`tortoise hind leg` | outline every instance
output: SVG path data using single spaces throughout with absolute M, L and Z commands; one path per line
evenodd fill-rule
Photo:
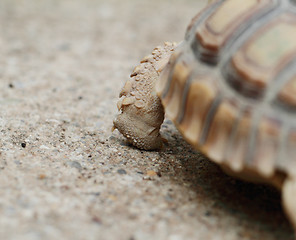
M 283 205 L 285 209 L 287 216 L 288 216 L 293 227 L 295 232 L 295 238 L 296 236 L 296 178 L 290 177 L 288 177 L 285 181 L 283 185 L 282 193 L 282 197 Z
M 152 54 L 144 58 L 141 62 L 134 70 L 130 78 L 126 83 L 119 95 L 120 99 L 117 105 L 120 112 L 114 120 L 114 129 L 118 129 L 128 140 L 132 144 L 138 148 L 147 150 L 151 150 L 161 148 L 163 140 L 159 133 L 160 127 L 164 119 L 164 110 L 158 97 L 155 91 L 155 85 L 159 78 L 161 72 L 168 62 L 170 57 L 176 46 L 176 43 L 170 43 L 166 42 L 163 46 L 156 47 L 152 53 Z

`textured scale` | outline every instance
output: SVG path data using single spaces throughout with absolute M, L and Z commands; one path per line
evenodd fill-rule
M 140 65 L 136 67 L 131 75 L 131 79 L 126 82 L 119 95 L 120 99 L 117 104 L 118 109 L 121 113 L 114 120 L 114 128 L 116 128 L 135 146 L 142 149 L 154 149 L 162 147 L 162 139 L 159 133 L 159 130 L 164 118 L 164 111 L 160 101 L 154 90 L 155 82 L 159 77 L 159 75 L 163 68 L 167 63 L 171 54 L 177 44 L 173 43 L 165 43 L 165 46 L 160 46 L 155 48 L 151 55 L 144 57 Z
M 296 0 L 219 0 L 210 4 L 192 20 L 187 29 L 185 40 L 172 52 L 173 47 L 153 61 L 145 59 L 146 63 L 157 72 L 161 72 L 160 78 L 153 81 L 157 93 L 168 117 L 173 121 L 184 137 L 192 146 L 201 151 L 213 161 L 219 164 L 228 173 L 250 181 L 269 182 L 283 191 L 283 204 L 292 223 L 296 230 Z M 119 106 L 124 114 L 126 105 L 135 106 L 139 100 L 135 100 L 130 91 L 138 90 L 135 78 L 133 83 L 127 82 L 121 94 L 124 98 Z M 145 83 L 140 83 L 141 91 L 145 92 L 141 100 L 148 104 L 144 98 L 150 94 L 145 91 Z M 143 68 L 143 62 L 132 75 L 137 77 Z M 154 149 L 153 145 L 141 146 L 139 148 Z M 142 81 L 151 83 L 151 80 L 141 76 Z M 166 60 L 171 53 L 170 61 Z M 163 111 L 160 105 L 158 111 Z M 159 123 L 158 130 L 163 118 Z

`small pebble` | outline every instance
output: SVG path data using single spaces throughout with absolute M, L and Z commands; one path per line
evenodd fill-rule
M 46 175 L 44 174 L 39 174 L 38 179 L 42 180 L 46 178 Z
M 169 202 L 172 202 L 173 201 L 173 197 L 169 194 L 168 194 L 165 196 L 165 200 Z
M 209 211 L 206 211 L 205 214 L 205 216 L 209 216 L 208 217 L 212 215 L 213 214 Z
M 82 170 L 82 167 L 80 163 L 76 161 L 69 161 L 68 164 L 70 166 L 79 169 L 77 170 Z
M 150 170 L 146 172 L 146 175 L 150 177 L 158 176 L 156 175 L 158 174 L 154 171 L 152 170 Z
M 24 142 L 22 143 L 21 144 L 22 148 L 25 148 L 26 147 L 26 143 Z
M 92 219 L 92 221 L 98 224 L 101 224 L 102 222 L 100 218 L 96 216 L 95 215 Z
M 127 172 L 123 169 L 119 169 L 118 168 L 117 173 L 122 174 L 127 174 Z
M 116 201 L 117 199 L 117 197 L 113 195 L 109 195 L 108 198 L 109 199 L 112 201 Z

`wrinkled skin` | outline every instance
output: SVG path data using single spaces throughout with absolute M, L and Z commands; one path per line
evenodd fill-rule
M 164 117 L 164 110 L 160 100 L 155 91 L 155 84 L 160 75 L 162 70 L 167 63 L 172 52 L 177 44 L 173 43 L 165 43 L 164 46 L 160 46 L 155 48 L 151 55 L 147 56 L 142 60 L 140 65 L 136 67 L 131 75 L 131 79 L 127 81 L 120 93 L 120 99 L 117 104 L 120 112 L 114 120 L 114 128 L 118 129 L 128 140 L 132 144 L 138 148 L 148 150 L 158 149 L 162 147 L 163 141 L 159 132 L 161 124 L 163 123 Z

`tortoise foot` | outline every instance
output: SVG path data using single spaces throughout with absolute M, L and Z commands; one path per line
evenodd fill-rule
M 161 72 L 168 62 L 170 56 L 176 45 L 175 43 L 170 43 L 166 42 L 163 46 L 156 47 L 153 51 L 151 55 L 145 57 L 137 67 L 136 67 L 131 75 L 131 79 L 126 82 L 119 96 L 120 98 L 117 105 L 120 112 L 119 113 L 114 120 L 114 128 L 118 129 L 128 140 L 132 144 L 138 148 L 148 150 L 158 149 L 162 147 L 163 143 L 159 131 L 164 118 L 164 110 L 158 97 L 155 91 L 155 84 L 158 80 Z

